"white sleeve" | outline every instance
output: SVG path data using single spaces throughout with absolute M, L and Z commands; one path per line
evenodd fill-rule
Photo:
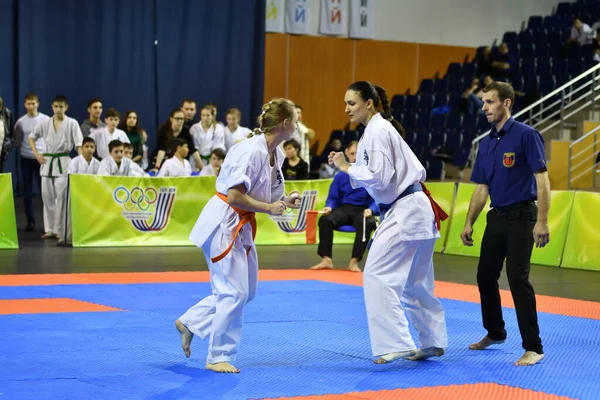
M 170 163 L 167 162 L 168 160 L 164 162 L 156 176 L 159 177 L 167 177 L 171 176 L 170 171 L 170 170 L 168 167 Z
M 68 174 L 77 174 L 78 172 L 78 163 L 79 159 L 78 157 L 74 157 L 69 164 L 68 170 Z
M 127 135 L 124 131 L 120 131 L 121 142 L 122 141 L 124 143 L 130 143 L 130 141 Z
M 350 177 L 351 184 L 353 188 L 368 187 L 378 190 L 384 190 L 389 184 L 394 174 L 394 167 L 391 155 L 389 151 L 391 144 L 386 142 L 388 131 L 382 130 L 373 135 L 369 135 L 369 137 L 364 137 L 361 146 L 362 154 L 357 154 L 357 158 L 361 156 L 363 161 L 362 165 L 354 165 L 349 168 L 348 173 Z
M 214 134 L 213 139 L 213 143 L 212 150 L 219 148 L 220 148 L 225 151 L 226 149 L 225 144 L 224 129 L 220 125 L 216 125 Z
M 83 136 L 81 129 L 79 125 L 76 120 L 72 120 L 72 124 L 71 130 L 73 142 L 75 148 L 80 147 L 82 146 Z
M 143 177 L 147 176 L 145 172 L 143 171 L 141 167 L 134 162 L 131 162 L 129 176 L 139 177 Z
M 222 193 L 226 193 L 229 189 L 242 184 L 246 187 L 246 191 L 250 191 L 253 186 L 253 182 L 258 178 L 258 173 L 261 169 L 259 157 L 260 153 L 256 151 L 252 152 L 248 152 L 242 155 L 235 160 L 226 158 L 222 166 L 218 179 L 218 188 Z
M 212 174 L 210 170 L 209 166 L 206 166 L 200 171 L 199 176 L 211 176 Z
M 111 170 L 110 159 L 103 159 L 100 163 L 97 173 L 97 175 L 102 176 L 110 176 L 112 175 Z

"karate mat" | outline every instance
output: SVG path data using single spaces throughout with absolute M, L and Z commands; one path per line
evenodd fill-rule
M 187 308 L 210 292 L 207 272 L 0 276 L 0 399 L 253 399 L 276 398 L 331 399 L 537 399 L 600 399 L 600 362 L 596 352 L 600 347 L 600 303 L 537 296 L 540 307 L 539 321 L 547 359 L 531 368 L 511 365 L 522 353 L 515 314 L 504 291 L 504 313 L 509 337 L 505 344 L 483 351 L 468 351 L 467 345 L 483 336 L 476 287 L 437 281 L 436 294 L 441 297 L 446 314 L 450 344 L 444 357 L 421 362 L 400 361 L 384 365 L 372 364 L 360 274 L 341 271 L 261 271 L 258 297 L 246 308 L 243 336 L 236 364 L 242 373 L 233 375 L 217 374 L 204 370 L 207 342 L 194 338 L 191 359 L 184 358 L 174 322 Z

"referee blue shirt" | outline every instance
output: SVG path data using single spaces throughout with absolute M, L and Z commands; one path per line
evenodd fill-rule
M 491 202 L 491 207 L 503 207 L 522 202 L 537 200 L 537 187 L 534 173 L 546 170 L 546 162 L 544 144 L 542 137 L 539 132 L 528 125 L 515 121 L 511 116 L 498 133 L 494 124 L 490 134 L 482 140 L 478 152 L 470 180 L 475 183 L 488 185 Z

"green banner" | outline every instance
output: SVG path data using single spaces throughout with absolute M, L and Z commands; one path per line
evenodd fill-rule
M 191 245 L 188 237 L 202 209 L 215 192 L 215 177 L 175 178 L 141 178 L 81 175 L 71 175 L 70 180 L 72 230 L 74 247 L 143 246 L 182 246 Z M 284 215 L 276 217 L 257 212 L 258 233 L 256 239 L 256 244 L 306 244 L 306 211 L 323 209 L 332 180 L 314 180 L 310 181 L 286 182 L 286 191 L 299 191 L 304 197 L 300 210 L 287 210 Z M 355 233 L 336 232 L 334 238 L 336 244 L 354 242 Z
M 449 216 L 447 220 L 442 222 L 440 232 L 441 238 L 437 240 L 434 249 L 435 252 L 442 252 L 444 248 L 448 235 L 452 219 L 452 211 L 455 194 L 457 187 L 456 183 L 431 182 L 426 184 L 427 189 L 430 191 L 433 198 L 437 203 Z
M 0 174 L 0 210 L 2 210 L 2 215 L 0 218 L 0 249 L 19 249 L 16 225 L 15 209 L 12 185 L 12 175 L 8 173 Z
M 477 185 L 465 183 L 460 183 L 458 186 L 452 217 L 445 248 L 444 253 L 458 255 L 479 257 L 481 242 L 486 224 L 486 216 L 489 209 L 489 199 L 477 220 L 473 228 L 473 239 L 474 245 L 471 247 L 464 246 L 460 236 L 463 230 L 468 210 L 470 199 Z
M 324 180 L 286 181 L 285 184 L 287 194 L 297 190 L 303 198 L 300 209 L 296 210 L 288 209 L 282 216 L 270 216 L 264 213 L 256 214 L 258 230 L 256 238 L 256 244 L 261 245 L 306 244 L 307 211 L 312 210 L 319 210 L 324 209 L 332 179 Z M 334 232 L 334 244 L 346 244 L 353 243 L 356 233 Z M 317 244 L 318 242 L 318 222 L 317 224 Z
M 569 227 L 564 252 L 562 263 L 562 267 L 569 268 L 577 268 L 595 270 L 600 270 L 600 217 L 600 193 L 586 192 L 577 191 L 575 193 Z
M 531 260 L 534 264 L 554 266 L 559 266 L 567 233 L 569 218 L 574 192 L 560 191 L 551 191 L 551 207 L 548 220 L 551 238 L 550 243 L 543 248 L 534 248 Z M 477 185 L 460 183 L 459 185 L 449 235 L 444 253 L 458 255 L 479 257 L 481 242 L 486 224 L 486 217 L 489 210 L 489 200 L 474 226 L 473 239 L 474 243 L 472 247 L 464 246 L 460 237 L 466 220 L 470 199 Z
M 73 247 L 144 246 L 181 246 L 192 245 L 187 238 L 202 209 L 215 192 L 215 177 L 165 178 L 145 178 L 83 175 L 70 175 L 70 189 L 73 243 Z

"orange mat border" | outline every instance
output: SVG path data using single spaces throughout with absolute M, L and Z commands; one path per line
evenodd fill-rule
M 469 399 L 504 400 L 509 399 L 546 400 L 569 400 L 572 398 L 525 389 L 492 383 L 479 383 L 473 384 L 456 385 L 388 390 L 356 392 L 341 394 L 314 395 L 310 396 L 288 397 L 277 398 L 277 400 L 385 400 L 400 399 L 423 400 L 446 400 Z M 263 399 L 266 400 L 276 400 L 274 399 Z
M 89 284 L 129 284 L 164 283 L 209 282 L 209 271 L 191 271 L 187 272 L 159 272 L 107 273 L 55 274 L 13 275 L 0 275 L 0 286 L 29 286 L 52 285 Z M 301 280 L 318 280 L 332 283 L 362 286 L 362 274 L 339 270 L 323 270 L 319 271 L 303 270 L 261 270 L 259 274 L 259 281 Z M 554 314 L 600 320 L 600 303 L 541 295 L 536 295 L 538 311 Z M 448 282 L 436 281 L 435 292 L 437 297 L 474 303 L 479 303 L 479 292 L 476 286 Z M 510 308 L 515 308 L 510 292 L 506 290 L 501 290 L 502 306 Z
M 0 300 L 0 315 L 29 314 L 63 313 L 86 312 L 96 312 L 125 311 L 121 309 L 103 305 L 67 298 L 40 298 L 36 299 L 18 299 Z

